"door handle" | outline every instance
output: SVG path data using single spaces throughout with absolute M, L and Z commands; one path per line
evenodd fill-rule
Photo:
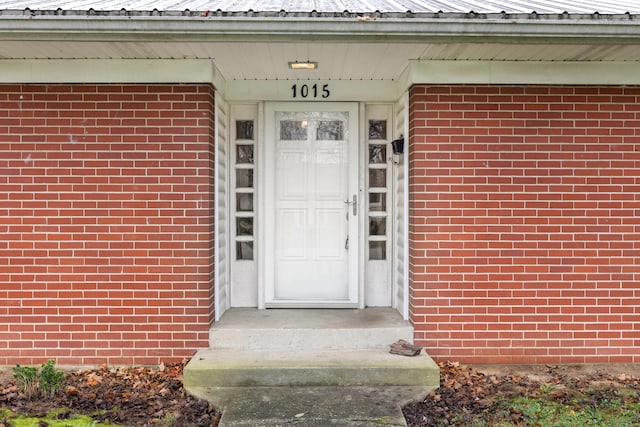
M 347 205 L 351 205 L 352 207 L 353 216 L 357 216 L 358 209 L 357 206 L 357 196 L 355 193 L 352 197 L 352 201 L 347 200 L 343 202 Z M 348 213 L 347 216 L 348 218 Z

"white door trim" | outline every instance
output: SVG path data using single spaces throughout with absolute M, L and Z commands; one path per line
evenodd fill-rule
M 261 161 L 259 167 L 259 218 L 258 225 L 260 241 L 264 242 L 258 255 L 259 287 L 259 295 L 263 296 L 259 302 L 259 308 L 274 307 L 320 307 L 324 308 L 341 307 L 358 307 L 362 306 L 360 255 L 360 233 L 363 214 L 363 202 L 360 187 L 359 138 L 359 107 L 357 102 L 271 102 L 264 105 L 264 143 L 259 151 Z M 348 154 L 350 165 L 348 183 L 350 199 L 355 195 L 358 203 L 357 215 L 353 216 L 352 208 L 350 207 L 349 235 L 350 247 L 348 254 L 349 272 L 349 284 L 348 299 L 337 301 L 296 301 L 292 303 L 275 299 L 275 276 L 274 257 L 275 229 L 274 225 L 275 157 L 276 111 L 295 112 L 316 111 L 343 112 L 349 113 L 348 128 Z

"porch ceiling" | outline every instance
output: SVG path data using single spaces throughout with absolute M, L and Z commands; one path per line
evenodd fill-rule
M 640 44 L 616 43 L 553 44 L 549 43 L 477 43 L 469 42 L 435 43 L 363 42 L 308 41 L 300 42 L 217 42 L 197 41 L 179 42 L 129 41 L 5 40 L 0 43 L 0 59 L 211 59 L 226 80 L 283 80 L 308 79 L 337 80 L 396 80 L 407 66 L 409 60 L 447 60 L 536 61 L 638 61 L 640 57 Z M 318 61 L 318 69 L 313 71 L 293 71 L 288 68 L 288 61 Z

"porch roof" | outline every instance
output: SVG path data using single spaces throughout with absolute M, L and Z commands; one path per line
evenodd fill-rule
M 0 1 L 0 10 L 7 10 L 56 11 L 69 12 L 73 11 L 84 12 L 91 10 L 96 11 L 125 11 L 142 14 L 155 11 L 162 13 L 171 12 L 197 11 L 246 12 L 251 11 L 256 15 L 267 12 L 301 13 L 312 12 L 336 13 L 341 14 L 345 11 L 356 13 L 370 13 L 378 11 L 382 13 L 405 13 L 410 10 L 414 14 L 447 13 L 465 13 L 474 12 L 479 14 L 506 13 L 530 14 L 534 12 L 544 14 L 611 14 L 640 13 L 640 5 L 634 0 L 454 0 L 294 0 L 220 0 L 216 1 L 188 0 L 179 1 L 165 0 L 150 2 L 146 0 L 123 1 L 119 0 L 101 1 L 51 0 L 29 1 Z
M 0 0 L 0 60 L 137 59 L 205 59 L 214 62 L 220 76 L 227 80 L 333 79 L 338 80 L 398 80 L 410 61 L 438 61 L 601 62 L 638 62 L 640 55 L 640 3 L 634 0 L 297 0 L 147 1 L 105 1 L 45 0 L 28 2 Z M 288 61 L 311 60 L 319 63 L 319 69 L 302 73 L 288 68 Z

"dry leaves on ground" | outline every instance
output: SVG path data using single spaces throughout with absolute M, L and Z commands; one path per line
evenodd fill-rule
M 403 411 L 409 427 L 462 426 L 472 424 L 473 420 L 483 420 L 487 425 L 491 425 L 498 410 L 500 401 L 515 397 L 526 397 L 535 398 L 545 395 L 558 402 L 575 404 L 576 398 L 583 399 L 587 395 L 590 401 L 586 404 L 597 404 L 619 394 L 621 388 L 634 391 L 635 395 L 640 394 L 640 377 L 623 373 L 609 373 L 602 371 L 584 370 L 579 366 L 574 367 L 560 366 L 535 366 L 516 373 L 511 372 L 508 366 L 504 367 L 505 374 L 486 374 L 477 370 L 461 366 L 456 362 L 440 363 L 440 387 L 427 395 L 423 401 L 404 406 Z M 510 418 L 509 422 L 514 425 L 525 425 L 522 412 L 514 411 L 509 414 Z
M 219 413 L 206 402 L 189 395 L 184 390 L 182 380 L 182 372 L 184 364 L 161 365 L 157 368 L 143 367 L 126 367 L 112 368 L 102 366 L 94 370 L 83 370 L 67 373 L 63 387 L 52 400 L 28 400 L 21 396 L 13 378 L 7 375 L 0 378 L 0 406 L 17 413 L 33 415 L 43 415 L 54 409 L 67 408 L 68 414 L 77 413 L 92 415 L 96 421 L 103 421 L 130 426 L 197 426 L 208 427 L 218 425 Z

